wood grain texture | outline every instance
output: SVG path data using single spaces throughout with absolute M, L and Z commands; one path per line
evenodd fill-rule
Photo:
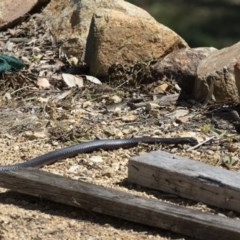
M 224 209 L 228 209 L 240 212 L 240 173 L 230 171 L 222 168 L 209 165 L 184 157 L 179 157 L 163 151 L 157 151 L 130 159 L 128 171 L 128 180 L 133 183 L 170 193 L 199 202 L 203 202 L 213 206 L 216 206 Z
M 240 226 L 239 221 L 211 214 L 205 213 L 166 203 L 156 200 L 137 197 L 131 194 L 79 181 L 68 179 L 60 176 L 35 169 L 27 169 L 14 172 L 0 172 L 0 186 L 14 190 L 23 193 L 47 199 L 53 201 L 104 214 L 146 225 L 161 228 L 193 237 L 199 239 L 227 239 L 236 240 L 240 239 Z

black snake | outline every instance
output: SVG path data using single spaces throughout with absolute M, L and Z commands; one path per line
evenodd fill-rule
M 0 166 L 0 172 L 10 171 L 15 170 L 32 167 L 39 168 L 44 166 L 66 158 L 74 156 L 80 153 L 86 153 L 94 151 L 99 149 L 108 150 L 120 148 L 126 148 L 135 146 L 140 143 L 155 144 L 153 143 L 174 144 L 189 144 L 193 145 L 197 143 L 197 139 L 189 137 L 169 138 L 145 137 L 140 137 L 138 138 L 121 139 L 99 140 L 95 140 L 87 142 L 74 145 L 60 149 L 52 151 L 47 153 L 31 159 L 25 162 L 11 165 Z

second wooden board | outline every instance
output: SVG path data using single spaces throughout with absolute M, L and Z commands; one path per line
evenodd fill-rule
M 203 202 L 213 206 L 216 206 L 224 209 L 228 209 L 240 212 L 240 175 L 239 173 L 213 166 L 194 160 L 185 157 L 181 157 L 162 151 L 156 151 L 140 156 L 134 157 L 129 161 L 128 176 L 128 181 L 143 186 L 173 194 L 199 202 Z

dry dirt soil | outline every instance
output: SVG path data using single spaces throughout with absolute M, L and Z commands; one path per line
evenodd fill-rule
M 5 54 L 10 54 L 23 59 L 26 67 L 19 73 L 10 72 L 2 74 L 0 81 L 0 141 L 1 165 L 19 163 L 53 150 L 76 143 L 96 139 L 104 139 L 127 138 L 135 136 L 194 137 L 200 142 L 211 139 L 197 148 L 190 150 L 188 145 L 147 145 L 143 144 L 130 149 L 120 149 L 109 151 L 100 150 L 86 154 L 80 154 L 75 157 L 61 161 L 43 168 L 43 170 L 58 174 L 70 178 L 125 191 L 138 195 L 165 201 L 195 209 L 238 218 L 237 214 L 231 212 L 214 209 L 202 204 L 189 201 L 126 183 L 128 160 L 133 156 L 160 149 L 176 154 L 190 157 L 197 160 L 224 167 L 234 171 L 239 171 L 240 166 L 239 157 L 239 147 L 238 124 L 222 118 L 224 112 L 228 112 L 228 105 L 223 109 L 218 106 L 197 107 L 193 104 L 186 103 L 176 104 L 176 97 L 179 93 L 178 86 L 167 79 L 146 85 L 135 82 L 115 80 L 98 85 L 88 80 L 83 76 L 83 86 L 70 88 L 63 79 L 62 73 L 67 71 L 71 73 L 75 71 L 64 57 L 59 56 L 60 46 L 53 44 L 41 14 L 35 14 L 15 28 L 0 32 L 0 51 Z M 132 223 L 119 219 L 94 213 L 0 188 L 0 239 L 32 239 L 36 240 L 45 239 L 86 239 L 90 240 L 101 239 L 190 239 L 173 233 Z M 82 78 L 78 72 L 77 77 Z

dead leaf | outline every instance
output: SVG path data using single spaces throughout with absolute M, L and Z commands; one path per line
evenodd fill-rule
M 181 116 L 177 118 L 176 119 L 176 123 L 181 123 L 179 124 L 187 123 L 189 120 L 189 116 Z
M 146 103 L 146 104 L 145 108 L 146 106 L 146 111 L 149 112 L 154 109 L 159 109 L 160 106 L 158 106 L 160 105 L 152 102 L 150 102 Z
M 109 101 L 112 103 L 118 103 L 122 102 L 122 98 L 118 97 L 120 96 L 114 95 L 109 97 Z
M 164 93 L 166 91 L 169 86 L 167 83 L 164 83 L 160 85 L 155 88 L 154 87 L 154 92 L 155 94 L 160 93 Z
M 62 76 L 63 80 L 66 84 L 67 86 L 71 88 L 76 86 L 80 87 L 80 88 L 84 86 L 83 82 L 83 78 L 81 77 L 76 77 L 75 75 L 63 73 Z
M 100 80 L 92 76 L 86 75 L 85 74 L 86 79 L 91 82 L 97 84 L 101 85 L 102 83 Z
M 38 87 L 41 89 L 49 89 L 51 86 L 48 79 L 47 78 L 39 77 L 38 76 L 37 83 Z
M 71 66 L 77 66 L 79 62 L 78 59 L 79 58 L 73 57 L 72 57 L 68 59 L 67 60 Z
M 11 94 L 8 92 L 6 92 L 3 97 L 4 100 L 11 100 L 12 98 Z
M 177 119 L 181 117 L 187 116 L 189 114 L 189 110 L 185 109 L 179 109 L 175 110 L 175 111 L 168 114 L 166 116 L 170 118 L 171 119 Z
M 36 99 L 41 103 L 46 103 L 50 100 L 49 99 L 48 97 L 44 98 L 43 97 L 40 97 Z
M 137 118 L 137 116 L 135 115 L 126 115 L 121 118 L 124 122 L 132 122 L 136 120 Z
M 71 94 L 72 94 L 72 90 L 71 90 L 64 92 L 56 97 L 58 98 L 56 99 L 60 100 L 64 99 Z

